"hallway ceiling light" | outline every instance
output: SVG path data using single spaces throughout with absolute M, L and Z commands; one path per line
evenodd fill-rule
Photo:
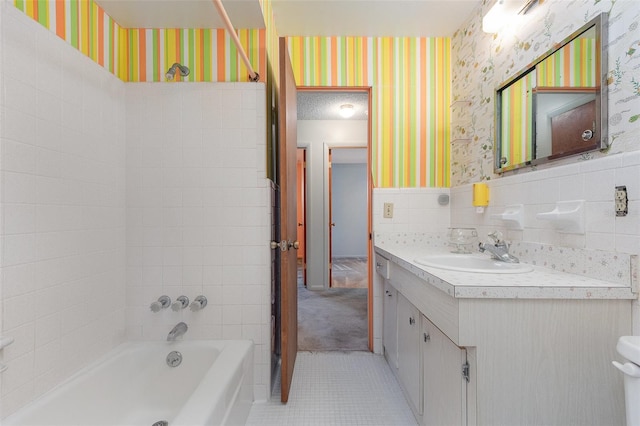
M 340 107 L 340 112 L 339 110 L 340 115 L 344 118 L 349 118 L 353 116 L 355 112 L 354 106 L 351 104 L 342 104 Z

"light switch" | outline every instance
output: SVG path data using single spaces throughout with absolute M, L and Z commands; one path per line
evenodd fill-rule
M 393 218 L 393 203 L 384 203 L 383 213 L 383 217 L 386 218 Z

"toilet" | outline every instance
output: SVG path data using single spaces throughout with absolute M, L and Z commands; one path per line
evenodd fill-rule
M 619 338 L 616 348 L 619 354 L 629 361 L 622 364 L 613 360 L 613 365 L 624 373 L 625 402 L 627 426 L 640 426 L 640 336 L 624 336 Z

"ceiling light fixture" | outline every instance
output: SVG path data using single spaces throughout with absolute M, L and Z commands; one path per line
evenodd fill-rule
M 342 104 L 340 107 L 339 114 L 344 118 L 349 118 L 353 116 L 355 112 L 355 107 L 351 104 Z

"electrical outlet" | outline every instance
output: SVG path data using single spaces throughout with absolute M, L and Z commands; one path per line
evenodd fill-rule
M 384 203 L 383 213 L 383 217 L 386 218 L 393 218 L 393 203 Z
M 615 198 L 614 196 L 616 216 L 620 217 L 628 215 L 628 202 L 627 191 L 626 186 L 616 186 L 615 189 Z

